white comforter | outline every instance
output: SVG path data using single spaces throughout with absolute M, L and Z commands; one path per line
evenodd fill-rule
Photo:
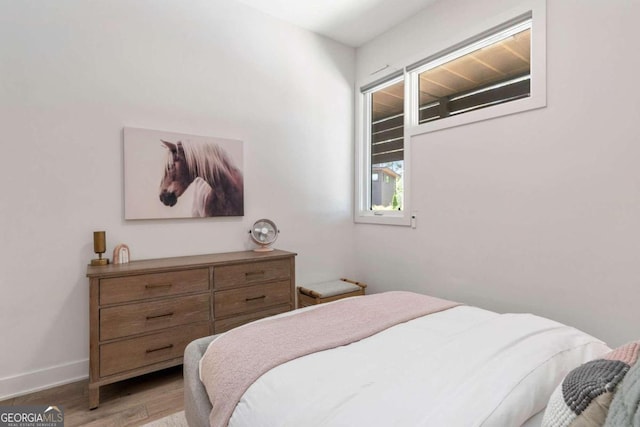
M 609 350 L 601 341 L 575 329 L 547 319 L 527 314 L 499 314 L 473 307 L 461 306 L 395 326 L 374 336 L 350 345 L 305 356 L 275 368 L 265 374 L 248 389 L 237 406 L 229 423 L 230 427 L 282 426 L 299 427 L 324 426 L 396 426 L 401 427 L 424 426 L 447 427 L 466 426 L 520 426 L 531 416 L 543 408 L 554 388 L 568 371 L 579 364 L 597 357 Z

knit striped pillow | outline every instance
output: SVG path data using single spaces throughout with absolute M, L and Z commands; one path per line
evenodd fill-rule
M 640 342 L 633 342 L 624 345 L 608 353 L 602 358 L 588 362 L 572 370 L 555 390 L 550 398 L 542 423 L 542 427 L 568 427 L 572 426 L 599 427 L 604 424 L 612 400 L 618 386 L 632 366 L 637 362 L 640 349 Z

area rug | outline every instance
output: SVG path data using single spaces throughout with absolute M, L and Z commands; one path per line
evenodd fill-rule
M 184 411 L 181 411 L 154 421 L 144 425 L 143 427 L 188 427 Z

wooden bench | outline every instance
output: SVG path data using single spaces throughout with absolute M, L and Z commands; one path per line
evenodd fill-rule
M 331 281 L 298 287 L 298 308 L 324 303 L 337 300 L 348 297 L 365 295 L 366 284 L 344 278 L 339 280 Z

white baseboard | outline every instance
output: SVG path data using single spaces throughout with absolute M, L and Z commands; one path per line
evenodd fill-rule
M 9 377 L 0 378 L 0 401 L 5 400 L 49 388 L 82 380 L 88 378 L 89 366 L 89 360 L 85 359 L 25 373 Z

